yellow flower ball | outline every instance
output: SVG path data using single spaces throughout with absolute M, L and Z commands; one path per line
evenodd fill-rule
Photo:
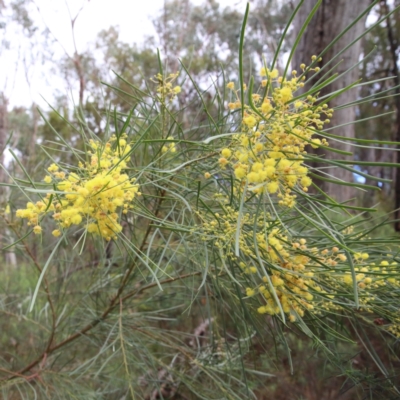
M 276 182 L 271 182 L 267 184 L 267 191 L 271 194 L 273 194 L 277 192 L 279 187 L 278 183 Z
M 226 158 L 230 158 L 232 154 L 231 150 L 227 148 L 225 148 L 221 151 L 221 155 Z
M 57 229 L 55 230 L 53 230 L 52 233 L 53 236 L 58 237 L 61 235 L 61 231 Z

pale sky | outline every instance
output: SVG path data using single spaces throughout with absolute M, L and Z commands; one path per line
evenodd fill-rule
M 30 16 L 35 20 L 41 31 L 46 27 L 50 30 L 52 38 L 57 41 L 51 49 L 54 60 L 59 60 L 67 52 L 73 56 L 74 48 L 70 21 L 79 11 L 83 7 L 76 21 L 75 28 L 76 45 L 79 52 L 84 51 L 90 44 L 94 42 L 99 32 L 112 26 L 119 26 L 120 34 L 120 40 L 130 43 L 139 43 L 143 41 L 144 37 L 155 33 L 151 19 L 162 10 L 164 0 L 31 0 Z M 0 30 L 0 93 L 3 92 L 9 100 L 10 108 L 17 105 L 29 107 L 33 102 L 47 109 L 47 105 L 42 96 L 51 104 L 55 89 L 64 94 L 71 95 L 64 79 L 53 70 L 49 64 L 42 64 L 39 56 L 33 52 L 32 57 L 32 44 L 37 38 L 30 41 L 20 32 L 14 32 L 12 26 Z M 219 0 L 221 7 L 231 6 L 244 13 L 247 0 Z M 4 38 L 3 33 L 10 44 L 8 49 L 1 42 Z M 207 0 L 190 0 L 196 4 L 200 4 Z
M 82 38 L 78 46 L 78 50 L 82 50 L 79 46 L 84 46 L 89 41 L 94 40 L 99 31 L 113 25 L 120 25 L 121 39 L 127 42 L 140 42 L 145 35 L 155 33 L 151 20 L 154 16 L 162 10 L 164 0 L 71 0 L 34 0 L 40 10 L 47 24 L 58 38 L 69 46 L 69 50 L 73 50 L 70 32 L 71 32 L 69 21 L 68 7 L 73 17 L 75 16 L 83 4 L 84 6 L 77 20 L 75 31 L 76 31 L 76 37 Z M 229 6 L 242 7 L 244 13 L 246 0 L 219 0 L 220 5 L 223 7 Z M 190 0 L 195 4 L 200 4 L 207 0 Z
M 71 31 L 70 16 L 75 17 L 82 7 L 75 24 L 75 35 L 78 52 L 85 50 L 90 42 L 94 42 L 98 32 L 111 26 L 119 25 L 120 31 L 120 39 L 129 43 L 140 43 L 146 35 L 151 35 L 155 33 L 151 20 L 163 7 L 164 0 L 33 0 L 33 5 L 30 11 L 30 15 L 42 29 L 47 26 L 52 36 L 57 42 L 52 49 L 54 59 L 59 59 L 65 51 L 72 55 L 74 51 L 73 39 Z M 42 65 L 39 59 L 29 59 L 29 53 L 28 49 L 32 42 L 23 39 L 23 35 L 15 33 L 9 29 L 8 36 L 10 46 L 9 50 L 0 49 L 0 60 L 2 67 L 2 72 L 0 76 L 0 92 L 4 91 L 9 100 L 10 107 L 17 105 L 29 106 L 34 102 L 47 109 L 41 95 L 47 99 L 51 104 L 55 86 L 60 92 L 68 91 L 64 81 L 49 70 L 49 65 Z M 219 0 L 221 6 L 234 6 L 245 10 L 246 0 Z M 191 0 L 198 5 L 203 0 Z

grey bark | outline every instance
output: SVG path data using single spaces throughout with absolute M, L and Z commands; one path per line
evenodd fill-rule
M 392 59 L 392 65 L 393 81 L 395 88 L 395 100 L 396 122 L 394 141 L 400 142 L 400 87 L 399 89 L 400 81 L 398 63 L 398 52 L 399 46 L 396 40 L 395 33 L 390 18 L 388 18 L 386 22 L 386 26 L 388 42 Z M 395 223 L 394 227 L 397 232 L 400 232 L 400 174 L 398 169 L 393 171 L 394 178 L 395 210 Z M 389 8 L 386 0 L 382 0 L 381 5 L 383 10 L 383 14 L 389 14 Z M 400 163 L 400 145 L 397 145 L 397 153 L 395 150 L 395 162 Z
M 318 54 L 324 50 L 328 44 L 352 22 L 369 6 L 371 0 L 359 0 L 355 1 L 345 0 L 324 0 L 308 26 L 297 48 L 294 59 L 294 69 L 299 70 L 300 63 L 310 64 L 310 56 Z M 322 66 L 336 55 L 345 47 L 362 33 L 365 27 L 366 17 L 360 20 L 323 56 L 323 60 L 318 66 Z M 346 71 L 357 63 L 362 53 L 362 44 L 360 39 L 349 49 L 338 57 L 335 61 L 326 68 L 329 69 L 338 62 L 342 61 L 334 71 L 340 74 Z M 347 201 L 355 196 L 355 188 L 317 180 L 316 183 L 327 193 L 341 202 Z M 359 71 L 356 67 L 339 80 L 335 81 L 319 95 L 322 95 L 342 89 L 359 78 Z M 335 126 L 356 120 L 355 107 L 351 107 L 335 112 L 329 126 Z M 302 25 L 317 2 L 316 0 L 306 0 L 296 17 L 294 23 L 295 34 L 300 31 Z M 355 181 L 352 172 L 339 168 L 330 167 L 321 169 L 321 174 L 326 177 L 326 173 L 337 179 L 349 182 Z M 332 108 L 357 100 L 358 91 L 353 89 L 332 100 L 329 105 Z M 350 139 L 355 136 L 354 125 L 347 126 L 335 129 L 330 132 Z M 351 160 L 352 156 L 344 156 L 326 151 L 318 151 L 328 159 L 346 159 Z M 331 146 L 344 151 L 353 151 L 348 141 L 341 143 L 331 141 Z M 321 165 L 314 165 L 313 167 L 321 167 Z

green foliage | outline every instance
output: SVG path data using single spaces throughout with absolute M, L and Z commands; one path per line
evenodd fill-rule
M 45 140 L 40 145 L 47 157 L 41 165 L 29 168 L 15 155 L 16 168 L 10 183 L 9 208 L 1 212 L 10 237 L 4 250 L 14 249 L 20 265 L 13 270 L 5 269 L 1 274 L 0 320 L 2 325 L 1 342 L 0 390 L 3 398 L 148 399 L 204 399 L 285 398 L 280 381 L 309 390 L 308 377 L 320 380 L 333 377 L 331 395 L 346 398 L 395 398 L 399 396 L 399 368 L 398 339 L 400 335 L 399 304 L 400 290 L 398 238 L 385 231 L 385 221 L 369 222 L 354 213 L 376 210 L 338 203 L 325 194 L 308 193 L 310 165 L 318 156 L 307 151 L 311 145 L 335 152 L 335 138 L 322 130 L 331 111 L 317 92 L 337 76 L 323 76 L 317 87 L 307 87 L 309 75 L 324 75 L 317 66 L 318 55 L 290 76 L 274 71 L 275 66 L 265 63 L 260 75 L 249 80 L 248 88 L 243 85 L 250 68 L 244 61 L 245 26 L 243 22 L 235 80 L 225 79 L 207 91 L 200 89 L 208 60 L 202 60 L 192 76 L 188 60 L 183 60 L 179 77 L 158 53 L 158 68 L 141 85 L 123 73 L 132 73 L 132 63 L 106 87 L 111 106 L 99 106 L 94 100 L 78 107 L 71 123 L 66 113 L 50 112 L 41 131 Z M 215 1 L 191 12 L 194 23 L 201 12 L 219 14 Z M 119 58 L 126 51 L 117 47 L 111 57 Z M 116 32 L 104 33 L 106 40 L 116 40 Z M 304 372 L 305 361 L 319 372 Z M 352 163 L 335 163 L 352 171 Z M 217 19 L 210 18 L 207 33 Z M 176 45 L 175 35 L 165 41 Z M 116 98 L 127 102 L 119 108 Z M 305 92 L 296 92 L 304 82 Z M 335 162 L 321 158 L 327 164 Z

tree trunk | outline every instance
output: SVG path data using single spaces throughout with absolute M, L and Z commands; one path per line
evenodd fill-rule
M 310 64 L 310 56 L 320 54 L 332 40 L 339 34 L 365 10 L 370 3 L 370 0 L 359 0 L 355 1 L 343 0 L 324 0 L 308 26 L 302 38 L 296 51 L 293 68 L 299 70 L 300 63 Z M 338 42 L 334 44 L 324 56 L 322 62 L 317 66 L 321 67 L 331 59 L 363 32 L 365 25 L 366 18 L 364 15 Z M 362 44 L 359 40 L 352 47 L 342 54 L 331 64 L 327 67 L 327 71 L 340 61 L 334 72 L 341 74 L 357 63 L 362 52 Z M 353 187 L 338 185 L 320 180 L 315 180 L 321 189 L 341 203 L 355 197 L 355 191 Z M 355 68 L 344 76 L 330 85 L 321 92 L 320 96 L 342 89 L 359 78 L 359 69 Z M 329 126 L 336 126 L 356 120 L 355 106 L 334 112 Z M 304 22 L 317 2 L 316 0 L 305 0 L 294 21 L 295 35 L 299 32 Z M 325 167 L 319 172 L 322 176 L 330 178 L 326 173 L 337 179 L 349 182 L 355 181 L 352 172 L 336 167 Z M 352 88 L 329 102 L 330 109 L 357 100 L 358 91 Z M 355 135 L 354 125 L 348 125 L 334 129 L 331 133 L 352 139 Z M 352 149 L 348 141 L 341 143 L 331 140 L 331 146 L 351 153 Z M 328 159 L 346 159 L 351 160 L 353 156 L 343 156 L 327 151 L 318 152 Z M 321 167 L 320 164 L 312 167 Z
M 395 141 L 400 142 L 400 90 L 398 86 L 400 85 L 399 69 L 397 64 L 398 62 L 398 55 L 399 46 L 395 36 L 390 18 L 388 18 L 386 22 L 388 44 L 390 49 L 390 53 L 392 57 L 392 65 L 393 81 L 395 88 L 395 99 L 396 123 L 394 139 Z M 394 174 L 395 212 L 395 229 L 398 233 L 400 230 L 400 174 L 398 168 Z M 386 0 L 382 0 L 380 4 L 383 10 L 382 14 L 389 14 L 389 8 Z M 400 145 L 398 145 L 397 149 L 395 162 L 400 163 Z

